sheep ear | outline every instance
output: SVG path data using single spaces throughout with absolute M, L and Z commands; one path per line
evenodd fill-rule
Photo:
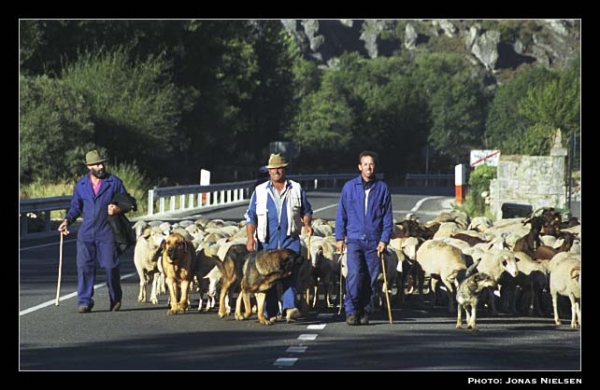
M 580 268 L 575 268 L 571 270 L 571 278 L 573 279 L 577 279 L 579 276 L 581 271 Z

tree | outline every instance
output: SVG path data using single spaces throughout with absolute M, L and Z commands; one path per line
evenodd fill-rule
M 552 147 L 556 128 L 568 133 L 579 133 L 579 123 L 580 107 L 579 92 L 578 61 L 567 70 L 560 73 L 558 77 L 543 84 L 529 89 L 526 98 L 521 100 L 518 111 L 520 115 L 529 120 L 532 124 L 527 130 L 525 139 L 529 147 L 528 154 L 539 155 L 547 155 Z
M 79 172 L 83 162 L 81 156 L 93 146 L 94 125 L 88 100 L 84 94 L 76 90 L 63 81 L 45 76 L 20 76 L 20 118 L 19 141 L 20 182 L 26 184 L 38 179 L 48 182 L 56 182 L 62 179 L 70 179 Z
M 441 154 L 449 157 L 450 167 L 467 159 L 471 149 L 481 147 L 484 124 L 486 101 L 479 82 L 472 76 L 467 64 L 464 59 L 455 54 L 449 53 L 435 53 L 418 56 L 415 76 L 419 82 L 419 88 L 422 92 L 424 99 L 428 102 L 431 115 L 431 128 L 428 138 L 431 145 Z
M 555 79 L 556 75 L 544 68 L 536 67 L 526 67 L 513 78 L 498 88 L 490 105 L 489 111 L 486 122 L 485 136 L 486 140 L 485 147 L 492 149 L 499 149 L 504 154 L 528 154 L 536 145 L 535 139 L 532 146 L 526 139 L 527 130 L 532 128 L 534 124 L 531 119 L 523 115 L 519 109 L 523 98 L 527 96 L 529 90 Z
M 104 50 L 80 54 L 77 62 L 65 68 L 62 75 L 65 84 L 85 97 L 95 126 L 94 136 L 90 141 L 107 149 L 111 156 L 123 162 L 133 162 L 135 159 L 140 167 L 155 174 L 166 175 L 177 168 L 176 160 L 178 155 L 185 147 L 186 141 L 177 134 L 176 128 L 182 114 L 182 108 L 186 99 L 169 79 L 169 63 L 160 57 L 149 57 L 144 61 L 132 62 L 128 48 L 118 48 L 111 51 Z M 132 145 L 136 145 L 136 154 L 132 155 Z

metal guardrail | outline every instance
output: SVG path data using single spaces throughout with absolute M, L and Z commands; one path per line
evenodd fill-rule
M 234 206 L 247 202 L 253 191 L 254 180 L 247 181 L 215 184 L 202 186 L 196 185 L 165 187 L 157 187 L 148 191 L 148 213 L 146 217 L 158 217 L 173 213 L 218 206 Z M 57 210 L 68 210 L 71 200 L 70 196 L 48 198 L 26 199 L 20 201 L 20 233 L 22 238 L 29 234 L 29 217 L 33 214 L 44 221 L 44 232 L 49 232 L 51 227 L 51 212 Z M 341 174 L 289 175 L 289 178 L 300 182 L 306 190 L 315 190 L 325 188 L 336 188 L 341 185 L 347 180 L 356 177 L 358 173 Z
M 408 186 L 413 185 L 436 186 L 441 185 L 454 186 L 455 180 L 455 174 L 405 174 L 405 185 Z
M 148 216 L 160 215 L 217 206 L 242 204 L 250 198 L 255 180 L 239 182 L 224 183 L 201 186 L 197 185 L 155 188 L 148 191 Z M 335 188 L 347 180 L 356 177 L 358 173 L 348 174 L 329 174 L 307 175 L 289 175 L 290 179 L 300 182 L 305 190 L 313 190 L 330 187 Z
M 39 198 L 20 200 L 20 232 L 21 236 L 27 235 L 29 230 L 29 217 L 33 214 L 42 220 L 44 225 L 44 231 L 49 231 L 51 227 L 51 212 L 57 210 L 69 210 L 71 200 L 71 196 L 64 196 L 60 197 Z

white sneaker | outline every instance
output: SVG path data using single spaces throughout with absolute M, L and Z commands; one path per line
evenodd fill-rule
M 292 309 L 287 309 L 286 318 L 287 323 L 294 322 L 300 317 L 300 311 L 296 308 L 290 308 Z

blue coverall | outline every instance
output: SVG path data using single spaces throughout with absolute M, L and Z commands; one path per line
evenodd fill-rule
M 359 176 L 346 182 L 342 190 L 337 210 L 335 226 L 335 236 L 337 241 L 346 239 L 347 261 L 346 293 L 344 301 L 346 316 L 352 314 L 359 315 L 363 312 L 372 313 L 372 302 L 376 295 L 377 279 L 378 275 L 381 271 L 381 262 L 377 255 L 377 246 L 380 241 L 389 244 L 393 228 L 393 221 L 391 195 L 387 186 L 384 182 L 376 179 L 372 182 L 367 206 L 365 211 L 365 191 L 360 174 Z
M 127 193 L 124 185 L 121 179 L 109 173 L 102 181 L 97 195 L 94 194 L 89 174 L 87 174 L 76 183 L 70 206 L 65 218 L 70 226 L 79 216 L 83 215 L 83 221 L 77 232 L 77 253 L 76 258 L 78 277 L 78 306 L 86 305 L 91 308 L 95 304 L 93 299 L 96 274 L 95 259 L 106 272 L 106 279 L 110 297 L 110 308 L 116 302 L 120 302 L 122 298 L 122 292 L 120 280 L 120 260 L 117 253 L 114 234 L 108 220 L 108 206 L 116 193 Z

